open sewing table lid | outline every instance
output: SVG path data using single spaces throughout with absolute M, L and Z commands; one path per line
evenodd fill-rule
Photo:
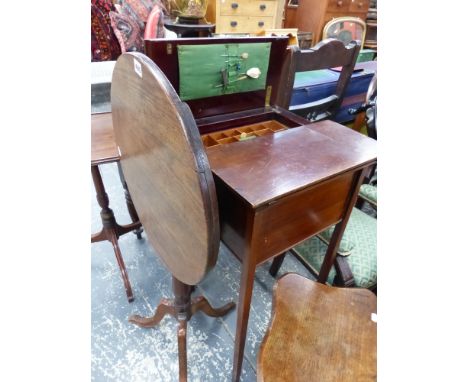
M 159 39 L 145 40 L 145 47 L 146 55 L 156 63 L 166 76 L 183 101 L 187 103 L 196 119 L 201 118 L 256 109 L 275 104 L 279 89 L 282 65 L 286 59 L 288 38 L 284 37 L 248 37 Z M 257 79 L 245 78 L 246 70 L 257 67 L 261 73 Z M 223 83 L 223 68 L 226 76 Z

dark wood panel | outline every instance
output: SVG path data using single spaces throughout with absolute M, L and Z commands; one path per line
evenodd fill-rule
M 319 45 L 320 46 L 313 47 L 313 50 L 303 50 L 297 53 L 301 57 L 295 63 L 295 72 L 311 71 L 331 68 L 344 65 L 344 63 L 348 63 L 353 61 L 353 57 L 358 54 L 353 44 L 345 45 L 339 41 L 330 41 L 329 43 L 325 43 L 326 40 Z
M 271 204 L 257 212 L 262 222 L 259 227 L 257 241 L 253 244 L 254 252 L 261 254 L 257 259 L 257 263 L 263 262 L 272 256 L 277 255 L 298 244 L 305 239 L 320 232 L 342 219 L 344 207 L 353 184 L 353 171 L 340 176 L 275 201 L 274 206 Z
M 246 252 L 248 251 L 249 244 L 247 241 L 248 234 L 247 227 L 249 219 L 249 215 L 252 211 L 251 207 L 235 192 L 227 187 L 226 184 L 215 175 L 214 176 L 216 187 L 220 217 L 220 225 L 221 239 L 238 259 L 242 262 Z

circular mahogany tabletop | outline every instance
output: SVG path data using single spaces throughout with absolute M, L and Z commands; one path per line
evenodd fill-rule
M 176 92 L 163 73 L 148 57 L 140 53 L 125 53 L 118 59 L 113 74 L 111 91 L 112 115 L 117 145 L 120 149 L 122 168 L 135 206 L 148 238 L 154 248 L 174 277 L 185 284 L 194 285 L 201 281 L 208 271 L 215 265 L 219 248 L 219 221 L 215 187 L 212 175 L 195 121 L 188 106 L 180 100 Z

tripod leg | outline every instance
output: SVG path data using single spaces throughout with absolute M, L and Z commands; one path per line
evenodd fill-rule
M 120 162 L 117 163 L 119 175 L 124 191 L 126 201 L 127 209 L 131 218 L 132 222 L 135 223 L 139 222 L 139 218 L 135 208 L 125 179 L 123 173 L 122 167 Z M 138 239 L 141 239 L 143 230 L 141 226 L 134 230 L 134 232 Z
M 159 324 L 159 322 L 163 319 L 165 315 L 169 314 L 173 316 L 176 314 L 174 306 L 172 302 L 166 299 L 162 299 L 155 312 L 153 316 L 148 318 L 137 315 L 133 315 L 129 318 L 129 322 L 133 323 L 141 327 L 147 328 L 151 328 Z
M 195 299 L 192 303 L 191 308 L 191 315 L 195 314 L 199 310 L 211 317 L 220 317 L 226 314 L 235 307 L 235 302 L 230 302 L 219 308 L 213 308 L 205 297 L 201 296 Z

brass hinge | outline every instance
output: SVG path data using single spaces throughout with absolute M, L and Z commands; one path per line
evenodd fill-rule
M 169 43 L 167 45 L 167 54 L 170 55 L 172 54 L 172 45 L 173 44 Z
M 271 84 L 270 86 L 267 86 L 266 90 L 265 103 L 265 107 L 269 107 L 270 105 L 270 101 L 272 89 L 272 88 Z

